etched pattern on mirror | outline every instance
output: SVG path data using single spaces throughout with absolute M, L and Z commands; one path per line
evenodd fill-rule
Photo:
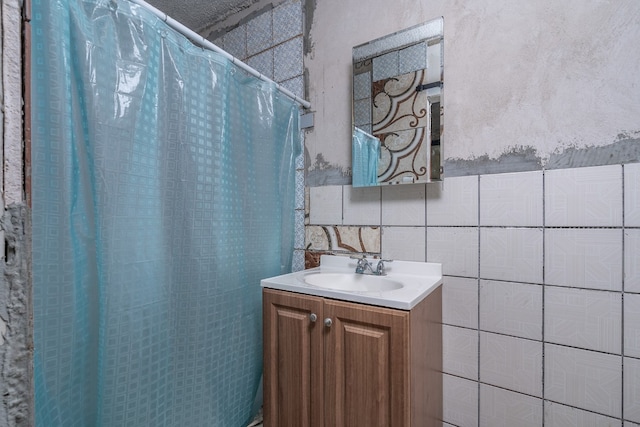
M 352 158 L 353 186 L 363 186 L 429 182 L 442 180 L 441 153 L 442 142 L 443 28 L 443 19 L 440 18 L 353 48 L 353 125 Z

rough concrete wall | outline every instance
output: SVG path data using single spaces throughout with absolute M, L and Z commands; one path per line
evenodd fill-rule
M 252 9 L 256 3 L 262 2 L 265 0 L 191 0 L 186 2 L 171 0 L 151 0 L 147 2 L 189 28 L 197 32 L 204 32 L 213 23 L 217 23 L 229 19 L 233 19 L 233 15 L 245 13 L 248 9 Z
M 33 395 L 32 380 L 33 374 L 32 365 L 33 355 L 30 265 L 30 243 L 27 237 L 30 226 L 28 210 L 25 205 L 14 204 L 7 207 L 0 223 L 5 235 L 6 259 L 2 260 L 3 274 L 2 286 L 0 288 L 0 316 L 7 326 L 0 349 L 0 375 L 2 404 L 0 404 L 0 427 L 33 426 Z
M 0 220 L 0 252 L 0 263 L 3 273 L 0 288 L 0 427 L 33 426 L 33 380 L 32 363 L 33 359 L 31 282 L 30 277 L 31 252 L 30 247 L 30 216 L 24 195 L 24 169 L 22 57 L 22 2 L 18 0 L 2 0 L 1 5 L 2 24 L 1 53 L 2 86 L 0 91 L 2 104 L 1 138 L 3 159 L 2 164 L 2 201 L 3 215 Z
M 286 0 L 256 0 L 251 3 L 247 2 L 247 7 L 239 8 L 233 10 L 221 20 L 219 17 L 212 17 L 207 19 L 208 23 L 200 27 L 197 32 L 209 40 L 215 40 L 238 26 L 248 22 L 267 11 L 273 9 Z
M 308 185 L 349 184 L 351 179 L 345 172 L 350 166 L 351 109 L 350 104 L 351 48 L 366 41 L 444 15 L 445 52 L 444 117 L 444 140 L 445 176 L 620 163 L 640 160 L 640 86 L 637 75 L 640 64 L 640 51 L 636 46 L 640 36 L 640 4 L 635 0 L 571 0 L 560 2 L 549 0 L 509 3 L 488 0 L 415 2 L 411 0 L 370 0 L 364 8 L 358 0 L 324 0 L 314 4 L 312 25 L 309 32 L 310 48 L 305 57 L 309 84 L 309 99 L 315 112 L 315 127 L 306 137 Z

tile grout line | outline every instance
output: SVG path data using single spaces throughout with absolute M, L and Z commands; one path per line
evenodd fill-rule
M 478 258 L 477 263 L 478 269 L 476 281 L 477 291 L 477 335 L 478 339 L 477 352 L 477 367 L 478 371 L 477 378 L 478 383 L 477 387 L 478 393 L 477 414 L 478 425 L 480 424 L 481 410 L 481 380 L 480 376 L 481 366 L 481 352 L 480 350 L 481 346 L 480 342 L 481 338 L 480 327 L 480 315 L 481 311 L 480 304 L 481 293 L 480 295 L 481 259 L 482 256 L 481 251 L 481 207 L 480 209 L 481 203 L 481 175 L 478 175 L 477 182 L 477 224 L 478 246 Z
M 542 391 L 541 389 L 542 407 L 542 427 L 544 427 L 545 423 L 545 360 L 546 341 L 545 340 L 545 312 L 546 288 L 545 263 L 547 254 L 546 251 L 546 181 L 546 173 L 544 169 L 542 171 L 542 252 L 542 300 L 541 309 L 542 313 L 541 330 L 542 352 L 541 368 Z
M 624 302 L 625 298 L 625 172 L 624 163 L 621 168 L 622 180 L 621 196 L 622 200 L 622 236 L 621 261 L 622 275 L 621 273 L 622 281 L 621 285 L 622 290 L 621 297 L 621 346 L 620 350 L 621 354 L 621 367 L 620 371 L 621 375 L 621 400 L 620 404 L 621 414 L 621 421 L 624 426 L 625 409 L 624 404 L 624 395 L 625 379 L 624 375 L 625 347 L 625 321 L 624 323 L 625 315 L 625 306 Z
M 425 204 L 424 202 L 425 211 L 424 242 L 425 243 L 424 248 L 424 256 L 425 262 L 428 262 L 428 249 L 427 251 L 428 243 L 428 232 L 427 234 L 428 226 L 428 188 L 426 184 L 425 185 Z

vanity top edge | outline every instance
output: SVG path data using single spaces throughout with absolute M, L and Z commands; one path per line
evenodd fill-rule
M 309 295 L 378 306 L 403 310 L 409 310 L 413 308 L 442 284 L 441 264 L 404 261 L 397 261 L 385 263 L 387 274 L 383 276 L 369 275 L 360 275 L 355 273 L 357 259 L 351 259 L 347 257 L 329 256 L 322 255 L 320 267 L 308 269 L 269 278 L 261 279 L 260 287 L 294 292 Z M 305 276 L 319 274 L 329 274 L 336 273 L 343 275 L 352 275 L 356 277 L 368 277 L 374 279 L 386 279 L 403 283 L 402 288 L 381 292 L 358 292 L 312 286 L 305 282 Z M 380 261 L 373 258 L 366 258 L 373 262 Z
M 418 294 L 414 295 L 414 298 L 409 300 L 389 299 L 368 295 L 350 293 L 334 290 L 299 286 L 272 282 L 267 279 L 262 279 L 261 284 L 262 288 L 298 293 L 318 297 L 328 298 L 336 300 L 376 306 L 407 311 L 411 310 L 434 291 L 442 284 L 442 279 L 437 280 Z

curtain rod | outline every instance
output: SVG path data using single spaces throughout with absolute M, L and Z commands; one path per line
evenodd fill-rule
M 256 70 L 217 46 L 187 27 L 143 0 L 130 0 L 131 2 L 147 9 L 172 28 L 199 45 L 220 54 L 228 59 L 233 63 L 254 76 L 264 81 L 275 85 L 276 88 L 287 96 L 307 109 L 311 107 L 310 102 L 297 96 L 287 89 L 262 74 Z

